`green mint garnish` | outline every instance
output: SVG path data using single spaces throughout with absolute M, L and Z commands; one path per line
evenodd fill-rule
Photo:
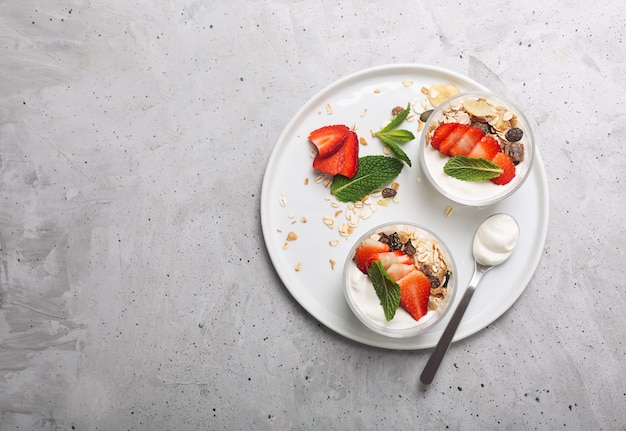
M 416 138 L 413 133 L 407 130 L 393 130 L 396 128 L 406 119 L 410 111 L 410 103 L 407 104 L 407 108 L 394 117 L 388 124 L 379 131 L 374 134 L 389 147 L 397 157 L 412 167 L 411 161 L 404 151 L 400 147 L 398 144 L 408 142 Z
M 368 270 L 369 277 L 372 282 L 377 295 L 383 308 L 386 320 L 388 321 L 392 320 L 400 303 L 400 287 L 388 274 L 380 261 L 376 260 L 371 263 Z
M 500 166 L 493 162 L 484 158 L 472 158 L 465 156 L 452 157 L 444 166 L 444 172 L 448 175 L 460 180 L 467 181 L 480 181 L 487 180 L 498 177 L 502 174 L 503 170 Z
M 410 166 L 413 166 L 410 160 L 406 154 L 399 146 L 396 142 L 387 135 L 377 133 L 376 136 L 380 138 L 385 144 L 387 144 L 394 154 L 400 159 L 406 163 Z M 407 131 L 405 132 L 412 133 Z
M 351 179 L 341 175 L 335 176 L 331 185 L 331 192 L 339 201 L 346 202 L 355 202 L 360 200 L 372 192 L 380 188 L 394 179 L 398 176 L 404 166 L 401 161 L 393 157 L 378 155 L 371 155 L 359 158 L 359 165 L 356 175 Z
M 408 103 L 406 109 L 402 111 L 393 118 L 386 126 L 381 129 L 378 133 L 385 133 L 389 132 L 399 126 L 407 117 L 410 111 L 410 103 Z

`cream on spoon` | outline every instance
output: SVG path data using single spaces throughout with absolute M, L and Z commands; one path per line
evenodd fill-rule
M 476 261 L 487 266 L 496 266 L 504 262 L 511 254 L 517 243 L 519 236 L 519 229 L 517 223 L 510 215 L 504 214 L 495 214 L 484 221 L 478 228 L 473 241 L 473 255 Z
M 519 237 L 519 226 L 512 216 L 500 213 L 490 216 L 478 228 L 474 237 L 472 249 L 475 261 L 475 267 L 474 272 L 466 291 L 450 320 L 426 365 L 420 377 L 421 382 L 426 385 L 431 383 L 452 340 L 465 311 L 478 284 L 483 275 L 492 268 L 502 263 L 508 259 L 517 244 Z

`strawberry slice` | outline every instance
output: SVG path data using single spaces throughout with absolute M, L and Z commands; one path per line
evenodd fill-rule
M 314 158 L 313 163 L 314 168 L 330 175 L 334 175 L 338 174 L 343 170 L 345 163 L 345 148 L 342 144 L 334 153 L 330 155 L 322 158 L 319 154 Z
M 368 273 L 369 263 L 371 263 L 370 257 L 373 255 L 376 255 L 380 253 L 389 252 L 390 249 L 388 245 L 379 241 L 369 238 L 367 238 L 359 244 L 355 251 L 354 261 L 355 261 L 357 266 L 360 271 L 366 274 Z
M 428 305 L 431 283 L 427 276 L 418 269 L 415 269 L 398 281 L 400 288 L 400 305 L 417 321 L 426 314 L 428 310 Z
M 344 158 L 344 162 L 343 167 L 339 173 L 339 174 L 344 176 L 348 178 L 352 178 L 355 176 L 358 169 L 358 159 L 359 143 L 358 138 L 356 133 L 352 131 L 348 131 L 343 144 Z
M 388 274 L 393 280 L 397 282 L 412 271 L 415 267 L 413 263 L 408 264 L 392 263 L 386 270 Z
M 464 124 L 456 123 L 442 123 L 435 131 L 431 140 L 431 145 L 442 153 L 449 156 L 453 155 L 462 155 L 467 154 L 484 135 L 479 128 Z
M 495 184 L 500 185 L 508 184 L 515 176 L 516 174 L 516 169 L 514 164 L 511 158 L 506 154 L 502 152 L 498 152 L 492 159 L 491 161 L 495 163 L 501 167 L 505 171 L 499 176 L 490 180 Z
M 439 151 L 446 155 L 450 155 L 450 151 L 457 141 L 463 137 L 465 127 L 463 125 L 456 123 L 449 123 L 451 127 L 445 129 L 449 132 L 448 133 L 441 142 L 439 146 Z
M 440 149 L 440 145 L 444 140 L 452 131 L 452 130 L 456 128 L 455 123 L 443 123 L 438 126 L 433 135 L 430 143 L 433 148 L 438 150 Z
M 469 154 L 474 148 L 484 137 L 483 131 L 479 128 L 472 126 L 462 125 L 463 134 L 456 142 L 452 147 L 449 152 L 449 156 L 465 156 Z
M 368 268 L 373 260 L 379 260 L 382 264 L 385 269 L 386 270 L 394 264 L 403 264 L 407 265 L 409 264 L 413 265 L 414 263 L 413 259 L 409 256 L 405 254 L 402 250 L 396 250 L 394 251 L 380 252 L 370 256 L 368 260 Z
M 497 140 L 492 136 L 486 134 L 467 155 L 468 157 L 477 158 L 484 158 L 491 161 L 498 152 L 502 152 L 500 146 Z
M 318 155 L 321 159 L 327 157 L 333 154 L 341 147 L 349 129 L 346 125 L 329 125 L 316 129 L 309 134 L 308 139 L 314 144 L 318 151 Z

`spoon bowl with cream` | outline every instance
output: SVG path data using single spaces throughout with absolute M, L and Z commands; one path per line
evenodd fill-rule
M 420 377 L 421 382 L 426 385 L 431 383 L 452 340 L 474 292 L 484 274 L 494 267 L 506 261 L 512 253 L 519 239 L 519 227 L 515 219 L 508 214 L 498 213 L 489 217 L 478 227 L 473 240 L 472 249 L 475 262 L 474 273 L 464 294 L 426 365 Z

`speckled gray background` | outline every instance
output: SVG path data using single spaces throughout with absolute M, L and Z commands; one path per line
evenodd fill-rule
M 626 20 L 622 2 L 526 1 L 427 2 L 181 1 L 0 1 L 0 430 L 234 429 L 507 429 L 626 430 L 626 300 L 623 265 L 626 241 L 624 190 L 626 159 L 626 73 L 624 31 Z M 425 391 L 416 384 L 430 351 L 399 352 L 358 345 L 322 326 L 290 296 L 271 265 L 260 228 L 261 183 L 270 152 L 290 117 L 315 93 L 342 76 L 374 65 L 411 62 L 438 65 L 468 76 L 516 101 L 530 116 L 546 168 L 551 199 L 549 229 L 543 257 L 527 290 L 506 314 L 478 334 L 453 345 L 433 385 Z

